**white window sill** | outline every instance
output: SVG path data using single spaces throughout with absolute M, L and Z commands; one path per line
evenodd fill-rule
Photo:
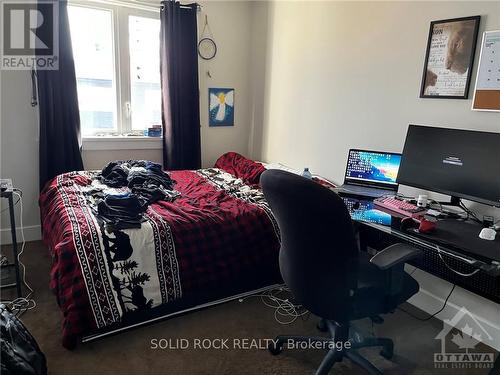
M 118 150 L 130 150 L 153 149 L 162 149 L 162 137 L 132 136 L 91 136 L 89 137 L 83 137 L 82 142 L 82 149 L 86 151 L 103 150 L 101 151 Z

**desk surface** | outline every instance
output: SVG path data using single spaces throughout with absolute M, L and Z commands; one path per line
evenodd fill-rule
M 433 246 L 442 246 L 454 252 L 466 255 L 487 263 L 496 262 L 500 262 L 500 235 L 498 235 L 494 241 L 490 241 L 479 238 L 479 233 L 482 228 L 478 223 L 468 221 L 447 219 L 439 220 L 436 226 L 436 230 L 428 234 L 424 234 L 412 229 L 405 231 L 400 230 L 401 217 L 384 210 L 376 209 L 371 200 L 349 197 L 343 197 L 344 201 L 349 209 L 352 219 L 357 222 L 368 225 L 383 231 L 397 236 L 410 237 L 426 242 Z

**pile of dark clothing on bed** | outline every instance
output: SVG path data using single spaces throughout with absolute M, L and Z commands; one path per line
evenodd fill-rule
M 166 173 L 162 169 L 160 165 L 151 161 L 135 160 L 110 162 L 97 177 L 103 183 L 112 188 L 129 188 L 118 194 L 111 194 L 99 189 L 95 189 L 90 192 L 94 200 L 97 212 L 110 229 L 140 228 L 142 220 L 144 221 L 143 214 L 151 204 L 160 200 L 173 201 L 181 194 L 174 190 L 175 181 Z

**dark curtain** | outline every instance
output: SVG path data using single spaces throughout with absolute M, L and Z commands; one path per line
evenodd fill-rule
M 84 169 L 80 149 L 80 122 L 77 92 L 77 87 L 66 1 L 56 1 L 54 6 L 59 6 L 59 28 L 58 32 L 59 38 L 59 70 L 37 70 L 37 77 L 40 127 L 39 148 L 39 174 L 40 190 L 52 178 L 61 173 Z M 48 8 L 38 8 L 43 13 Z
M 171 0 L 162 2 L 160 46 L 161 66 L 162 104 L 163 143 L 163 167 L 170 170 L 189 169 L 197 169 L 201 167 L 200 119 L 199 108 L 198 58 L 197 51 L 197 4 L 184 5 Z

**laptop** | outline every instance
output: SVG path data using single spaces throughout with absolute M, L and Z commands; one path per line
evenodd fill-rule
M 372 151 L 356 149 L 350 149 L 348 156 L 344 184 L 335 190 L 340 194 L 374 198 L 389 195 L 396 195 L 398 189 L 397 176 L 401 160 L 401 154 L 396 153 Z

